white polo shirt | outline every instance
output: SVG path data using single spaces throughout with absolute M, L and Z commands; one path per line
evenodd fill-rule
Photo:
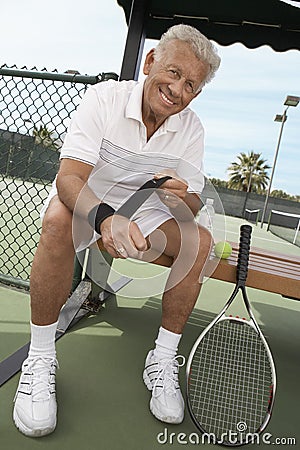
M 61 151 L 60 159 L 67 158 L 81 161 L 94 167 L 88 183 L 99 199 L 104 201 L 116 209 L 135 191 L 155 174 L 169 168 L 176 170 L 179 176 L 188 181 L 188 191 L 201 193 L 204 185 L 203 166 L 203 143 L 204 129 L 197 115 L 188 108 L 179 113 L 169 117 L 147 142 L 147 129 L 142 120 L 142 107 L 143 83 L 132 81 L 119 82 L 111 80 L 93 86 L 88 89 L 73 117 Z M 139 226 L 145 237 L 161 224 L 173 216 L 154 193 L 139 209 L 133 218 Z M 42 217 L 52 197 L 57 194 L 55 180 L 50 194 L 41 212 Z

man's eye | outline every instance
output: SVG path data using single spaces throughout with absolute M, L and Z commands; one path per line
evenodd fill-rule
M 174 78 L 178 77 L 178 72 L 177 71 L 173 69 L 169 69 L 169 71 L 170 75 L 174 77 Z

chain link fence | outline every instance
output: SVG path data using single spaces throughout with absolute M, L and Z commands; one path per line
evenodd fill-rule
M 39 212 L 46 197 L 58 169 L 60 149 L 72 115 L 78 105 L 87 86 L 110 79 L 119 79 L 115 73 L 105 73 L 95 76 L 82 75 L 76 72 L 67 73 L 49 72 L 45 69 L 38 71 L 36 67 L 29 70 L 25 67 L 20 69 L 3 65 L 0 69 L 0 282 L 28 288 L 30 268 L 40 233 L 40 225 Z

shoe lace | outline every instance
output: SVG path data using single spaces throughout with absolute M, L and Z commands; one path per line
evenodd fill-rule
M 32 399 L 35 401 L 41 401 L 49 399 L 51 392 L 51 381 L 50 372 L 53 367 L 58 368 L 58 361 L 54 358 L 40 356 L 27 360 L 26 372 L 30 373 L 31 377 L 32 395 Z
M 171 359 L 163 359 L 158 361 L 158 371 L 156 380 L 153 387 L 153 396 L 157 397 L 161 395 L 163 391 L 170 395 L 175 395 L 178 383 L 178 368 L 185 365 L 185 357 L 182 355 L 178 355 Z

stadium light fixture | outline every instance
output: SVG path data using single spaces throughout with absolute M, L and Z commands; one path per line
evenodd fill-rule
M 269 185 L 264 205 L 261 221 L 261 228 L 263 228 L 264 221 L 266 213 L 269 198 L 271 190 L 273 178 L 275 170 L 278 155 L 280 146 L 281 139 L 283 131 L 284 124 L 287 119 L 287 111 L 290 106 L 296 107 L 300 101 L 300 97 L 288 95 L 284 103 L 286 107 L 282 115 L 278 114 L 275 116 L 274 121 L 281 122 L 280 132 L 275 153 Z
M 286 101 L 285 99 L 284 105 L 288 106 L 292 106 L 296 107 L 298 104 L 300 100 L 300 97 L 296 96 L 287 96 Z
M 282 122 L 287 120 L 287 115 L 283 115 L 285 116 L 278 114 L 277 114 L 274 119 L 274 121 L 278 122 Z

